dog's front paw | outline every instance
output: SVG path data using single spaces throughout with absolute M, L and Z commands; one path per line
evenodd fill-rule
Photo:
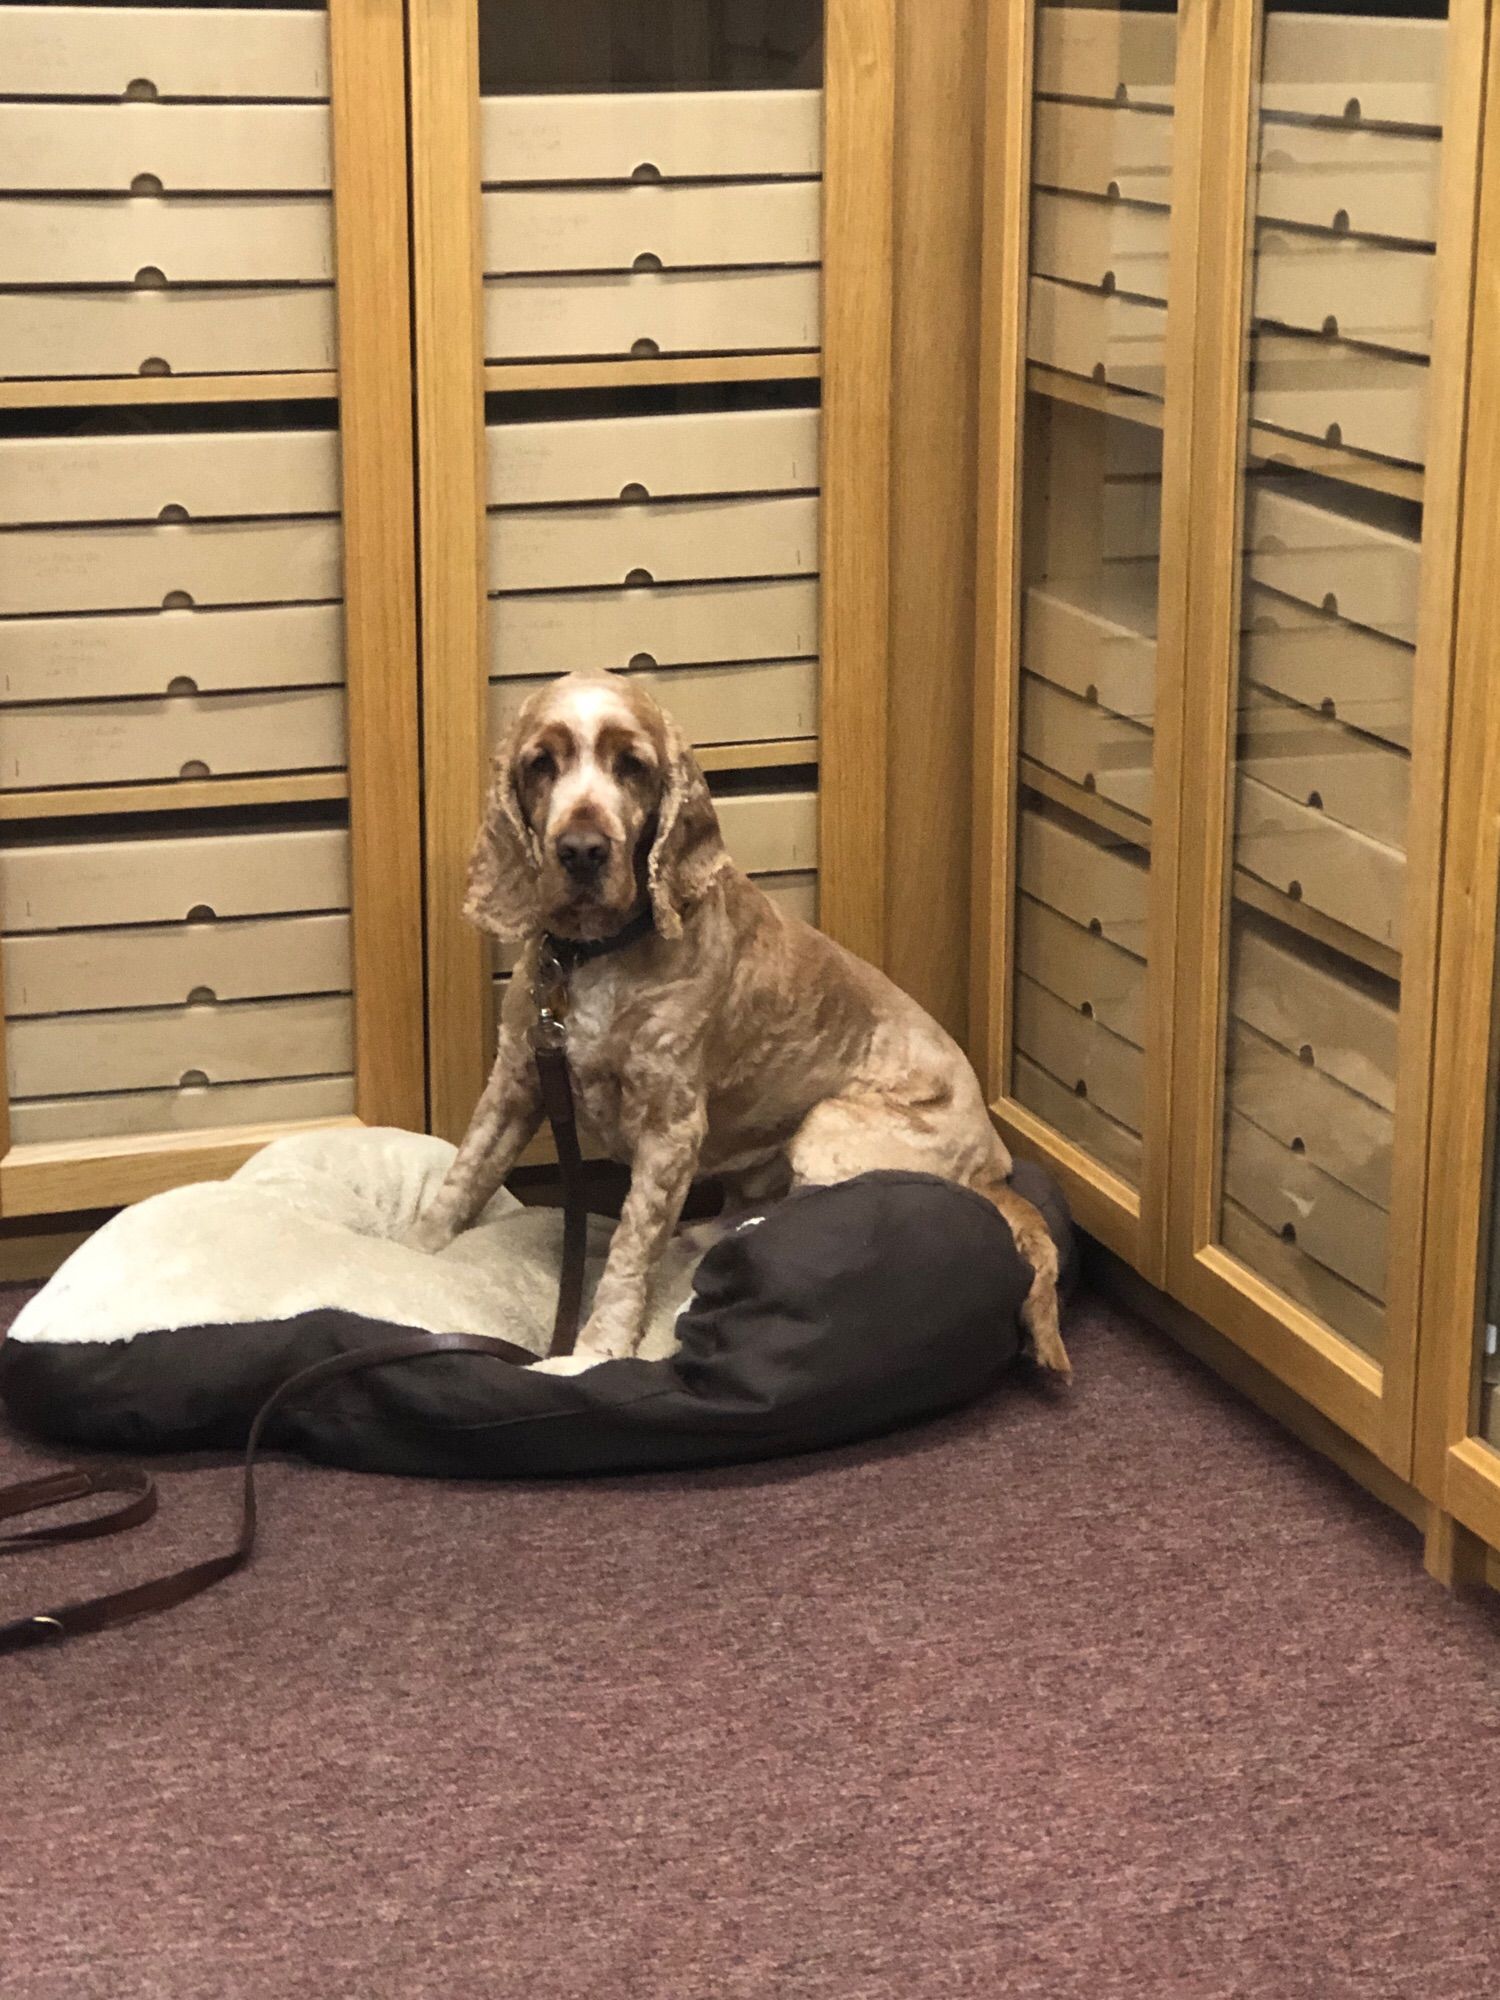
M 396 1237 L 396 1241 L 401 1247 L 424 1254 L 434 1254 L 446 1248 L 454 1233 L 438 1219 L 428 1215 L 419 1217 Z

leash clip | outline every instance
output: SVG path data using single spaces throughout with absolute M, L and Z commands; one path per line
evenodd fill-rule
M 566 1047 L 567 1033 L 565 1020 L 547 1006 L 541 1006 L 531 1032 L 531 1041 L 534 1051 L 551 1053 L 563 1051 Z
M 567 971 L 554 950 L 544 947 L 539 957 L 534 978 L 533 995 L 538 1012 L 530 1036 L 533 1049 L 538 1053 L 561 1051 L 567 1046 L 566 1018 L 569 989 Z

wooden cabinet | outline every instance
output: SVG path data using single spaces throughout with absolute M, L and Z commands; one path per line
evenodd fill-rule
M 0 683 L 0 960 L 4 981 L 8 1143 L 0 1164 L 0 1213 L 11 1219 L 109 1205 L 235 1164 L 283 1125 L 342 1117 L 420 1126 L 425 1116 L 423 983 L 411 939 L 421 904 L 411 342 L 406 314 L 369 307 L 407 292 L 404 28 L 398 0 L 333 0 L 329 8 L 6 6 L 0 17 Z
M 700 747 L 732 849 L 776 897 L 876 959 L 884 949 L 895 60 L 894 0 L 571 0 L 540 13 L 487 0 L 329 0 L 326 6 L 114 6 L 0 6 L 0 930 L 9 1125 L 0 1165 L 0 1219 L 104 1207 L 233 1165 L 285 1124 L 343 1118 L 459 1133 L 489 1068 L 497 958 L 459 914 L 492 742 L 534 687 L 574 668 L 625 673 L 658 693 Z
M 1423 1494 L 1500 1541 L 1500 1458 L 1487 1447 L 1475 1328 L 1489 1324 L 1485 1060 L 1495 952 L 1494 695 L 1482 638 L 1496 503 L 1489 447 L 1499 350 L 1480 273 L 1495 200 L 1492 40 L 1485 0 L 1409 12 L 1185 4 L 1154 12 L 996 0 L 990 12 L 975 982 L 976 1023 L 997 1115 L 1016 1143 L 1055 1164 L 1085 1225 L 1150 1281 L 1209 1322 Z

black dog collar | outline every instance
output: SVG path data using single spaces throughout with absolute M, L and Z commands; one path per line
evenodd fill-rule
M 654 932 L 654 914 L 649 904 L 618 932 L 597 940 L 582 940 L 559 937 L 549 932 L 544 933 L 542 942 L 545 950 L 565 973 L 569 973 L 581 965 L 623 950 Z

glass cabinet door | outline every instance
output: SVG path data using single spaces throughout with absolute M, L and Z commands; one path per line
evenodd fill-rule
M 990 1002 L 991 1098 L 1017 1143 L 1049 1155 L 1086 1225 L 1128 1254 L 1138 1253 L 1143 1190 L 1164 1133 L 1166 1047 L 1148 1033 L 1156 981 L 1170 978 L 1170 938 L 1154 906 L 1172 871 L 1157 872 L 1174 814 L 1163 810 L 1163 745 L 1170 746 L 1184 584 L 1181 425 L 1189 390 L 1180 335 L 1190 331 L 1191 289 L 1179 300 L 1173 205 L 1182 170 L 1177 95 L 1179 28 L 1174 10 L 1044 4 L 1011 19 L 1013 44 L 992 48 L 991 90 L 1015 101 L 1017 52 L 1030 68 L 1029 141 L 991 176 L 986 250 L 997 273 L 1008 264 L 1025 336 L 1009 354 L 990 353 L 985 369 L 1019 413 L 994 450 L 1001 490 L 990 524 L 998 548 L 993 677 L 1004 748 L 994 820 L 1012 894 L 988 953 L 997 983 Z
M 1414 1478 L 1441 1511 L 1444 1539 L 1435 1551 L 1429 1527 L 1429 1563 L 1452 1582 L 1465 1552 L 1471 1577 L 1479 1566 L 1474 1546 L 1463 1552 L 1454 1524 L 1500 1549 L 1500 1128 L 1500 681 L 1495 672 L 1493 593 L 1500 556 L 1500 464 L 1486 443 L 1500 433 L 1500 296 L 1487 284 L 1475 293 L 1468 429 L 1471 442 L 1458 547 L 1453 726 L 1450 756 L 1433 1070 L 1434 1109 L 1426 1186 L 1427 1217 Z M 1483 185 L 1475 243 L 1476 270 L 1493 272 L 1500 257 L 1500 183 L 1491 167 Z
M 481 594 L 472 652 L 445 652 L 428 716 L 450 762 L 498 746 L 527 698 L 563 673 L 609 674 L 653 694 L 676 720 L 707 771 L 730 852 L 784 908 L 814 923 L 828 913 L 819 847 L 832 807 L 821 791 L 829 664 L 825 647 L 825 332 L 851 319 L 824 282 L 825 155 L 832 150 L 824 57 L 871 8 L 809 0 L 563 0 L 543 11 L 481 0 L 467 27 L 473 38 L 476 351 L 471 416 L 479 428 L 477 576 Z M 440 802 L 430 906 L 439 988 L 467 993 L 468 1025 L 433 1020 L 438 1129 L 455 1130 L 468 1116 L 492 1040 L 489 1021 L 510 962 L 460 925 L 464 862 L 480 809 L 473 782 Z M 884 709 L 877 659 L 870 707 Z M 435 128 L 418 142 L 421 149 L 445 143 Z M 479 1001 L 470 970 L 481 957 Z
M 1220 376 L 1236 418 L 1224 455 L 1238 466 L 1233 508 L 1219 506 L 1228 466 L 1200 463 L 1205 523 L 1194 561 L 1216 574 L 1231 633 L 1225 705 L 1205 686 L 1203 758 L 1186 782 L 1221 782 L 1226 825 L 1204 844 L 1204 927 L 1187 950 L 1218 971 L 1213 987 L 1184 959 L 1184 1011 L 1192 1015 L 1183 1108 L 1199 1148 L 1191 1211 L 1179 1217 L 1181 1283 L 1281 1373 L 1400 1469 L 1409 1462 L 1442 791 L 1451 650 L 1452 548 L 1463 419 L 1478 90 L 1469 22 L 1448 22 L 1441 8 L 1330 13 L 1270 4 L 1247 37 L 1249 130 L 1242 165 L 1246 243 L 1205 266 L 1204 342 L 1221 335 L 1238 372 Z M 1208 678 L 1223 638 L 1197 623 Z M 1232 517 L 1233 545 L 1211 538 Z

